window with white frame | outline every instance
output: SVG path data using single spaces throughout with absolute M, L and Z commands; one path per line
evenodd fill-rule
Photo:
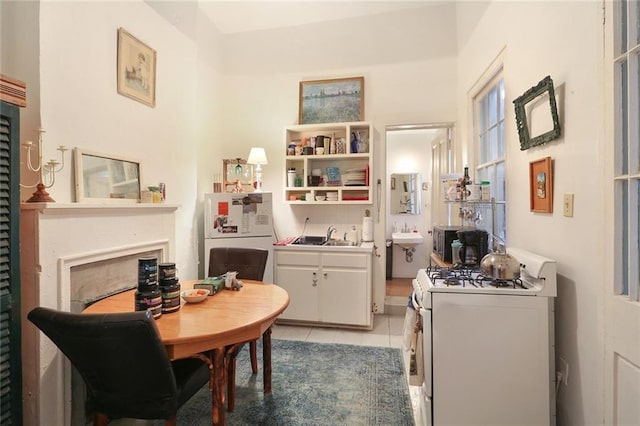
M 616 271 L 615 294 L 628 296 L 630 300 L 638 301 L 640 290 L 639 276 L 640 262 L 639 242 L 640 238 L 639 220 L 640 178 L 640 114 L 638 113 L 640 105 L 640 6 L 638 1 L 616 1 L 616 18 L 614 24 L 614 107 L 614 204 L 615 217 L 614 221 L 616 253 Z
M 491 187 L 491 197 L 495 199 L 495 216 L 493 224 L 491 206 L 481 206 L 479 210 L 481 214 L 481 219 L 476 225 L 491 232 L 498 238 L 498 243 L 504 244 L 506 240 L 506 202 L 505 167 L 505 98 L 503 77 L 500 69 L 473 98 L 474 124 L 474 143 L 476 152 L 475 177 L 476 183 L 489 182 Z

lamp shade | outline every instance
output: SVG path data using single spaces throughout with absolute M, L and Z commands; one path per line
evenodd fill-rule
M 268 164 L 266 154 L 264 148 L 258 147 L 252 147 L 247 161 L 248 164 L 258 164 L 256 165 Z

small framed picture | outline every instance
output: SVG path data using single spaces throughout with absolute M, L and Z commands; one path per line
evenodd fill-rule
M 157 55 L 156 51 L 142 42 L 122 28 L 118 28 L 118 35 L 117 60 L 117 89 L 118 93 L 140 102 L 154 108 L 156 101 L 156 67 Z
M 536 161 L 530 162 L 529 169 L 530 191 L 530 210 L 534 212 L 549 213 L 553 213 L 553 162 L 551 157 L 546 157 Z
M 364 77 L 355 77 L 327 80 L 302 81 L 299 87 L 299 124 L 350 122 L 364 121 Z

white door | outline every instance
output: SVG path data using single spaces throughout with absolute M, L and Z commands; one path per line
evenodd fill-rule
M 640 74 L 638 56 L 640 45 L 640 6 L 637 1 L 622 2 L 606 2 L 604 26 L 605 54 L 605 76 L 603 90 L 605 102 L 605 141 L 607 163 L 605 181 L 608 186 L 604 198 L 607 221 L 604 235 L 606 243 L 604 253 L 614 253 L 604 256 L 605 268 L 604 318 L 605 328 L 605 358 L 604 362 L 605 388 L 604 395 L 605 425 L 640 425 L 640 323 L 640 305 L 639 301 L 640 281 L 639 217 L 640 161 L 640 118 L 638 114 L 638 104 L 640 96 Z M 627 138 L 619 137 L 627 131 Z
M 441 176 L 453 172 L 453 159 L 454 155 L 453 150 L 453 128 L 451 127 L 446 129 L 442 136 L 436 139 L 432 143 L 432 154 L 431 158 L 432 164 L 432 176 L 431 180 L 433 184 L 431 206 L 432 204 L 431 215 L 432 223 L 444 225 L 449 223 L 449 212 L 450 206 L 443 203 L 444 198 L 444 191 L 441 182 Z

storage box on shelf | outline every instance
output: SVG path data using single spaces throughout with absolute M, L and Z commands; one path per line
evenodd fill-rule
M 285 129 L 285 201 L 294 204 L 335 204 L 339 203 L 360 204 L 372 204 L 371 178 L 372 158 L 372 126 L 365 122 L 351 122 L 349 123 L 330 123 L 290 126 Z M 287 172 L 295 168 L 296 177 L 294 186 L 288 185 Z M 355 152 L 352 152 L 352 134 L 357 134 L 360 143 L 356 143 Z M 311 141 L 315 137 L 315 147 Z

